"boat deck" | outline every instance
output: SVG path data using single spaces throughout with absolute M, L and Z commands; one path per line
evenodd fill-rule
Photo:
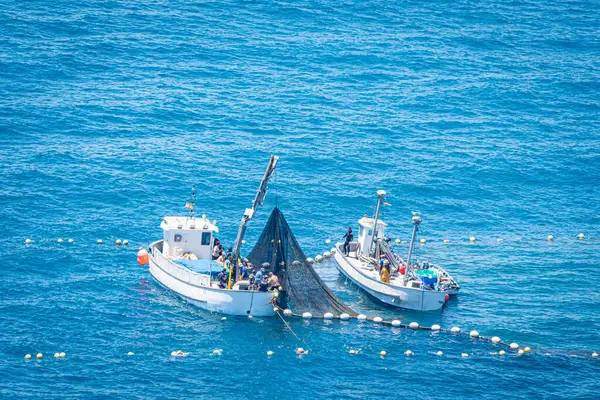
M 188 269 L 194 272 L 207 275 L 210 274 L 215 275 L 222 271 L 223 266 L 216 261 L 212 260 L 203 259 L 199 260 L 169 260 Z
M 354 268 L 371 279 L 375 280 L 380 281 L 379 273 L 377 269 L 361 260 L 356 258 L 356 252 L 351 251 L 349 256 L 344 256 L 342 251 L 344 247 L 342 247 L 337 250 L 342 252 L 340 253 L 348 262 Z M 403 282 L 403 275 L 396 273 L 390 277 L 390 285 L 401 287 L 404 287 Z

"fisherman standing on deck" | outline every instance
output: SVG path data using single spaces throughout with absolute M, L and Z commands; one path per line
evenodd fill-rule
M 241 263 L 239 271 L 240 277 L 239 275 L 240 280 L 246 280 L 249 278 L 248 265 L 248 260 L 246 259 L 244 259 L 242 265 Z
M 278 277 L 273 272 L 269 272 L 268 276 L 269 276 L 268 282 L 270 291 L 271 290 L 278 289 L 280 285 Z
M 348 256 L 350 251 L 350 244 L 353 240 L 353 236 L 352 229 L 351 227 L 348 227 L 348 229 L 346 233 L 343 238 L 345 241 L 343 246 L 344 252 L 345 255 Z

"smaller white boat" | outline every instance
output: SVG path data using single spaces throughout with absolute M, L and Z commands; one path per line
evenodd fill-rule
M 216 235 L 219 231 L 215 220 L 211 221 L 204 215 L 200 218 L 196 218 L 196 197 L 194 188 L 191 201 L 185 205 L 191 210 L 189 216 L 168 216 L 163 219 L 160 226 L 163 231 L 163 239 L 154 242 L 150 245 L 149 260 L 149 271 L 156 281 L 190 303 L 203 309 L 215 312 L 232 315 L 274 316 L 273 293 L 250 289 L 249 281 L 245 280 L 235 282 L 235 278 L 230 277 L 235 283 L 229 284 L 230 288 L 221 288 L 214 278 L 223 269 L 222 265 L 212 259 L 212 251 Z M 267 191 L 267 183 L 275 168 L 278 157 L 272 156 L 252 206 L 244 212 L 236 241 L 233 260 L 237 260 L 246 225 L 253 216 L 257 207 L 262 204 Z
M 449 273 L 439 266 L 425 263 L 410 263 L 418 228 L 422 220 L 418 213 L 413 213 L 413 220 L 414 227 L 407 260 L 405 261 L 393 252 L 384 238 L 384 234 L 387 224 L 379 219 L 379 213 L 387 193 L 381 189 L 378 193 L 378 201 L 374 218 L 365 216 L 358 221 L 359 228 L 358 240 L 350 243 L 349 253 L 345 254 L 344 243 L 340 242 L 336 244 L 335 258 L 338 270 L 359 287 L 377 299 L 387 304 L 404 309 L 423 311 L 433 311 L 441 309 L 448 300 L 450 295 L 458 292 L 459 286 Z M 383 282 L 380 276 L 380 266 L 379 262 L 382 256 L 389 267 L 390 275 L 390 282 Z

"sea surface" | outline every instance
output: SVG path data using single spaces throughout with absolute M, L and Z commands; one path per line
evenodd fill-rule
M 600 3 L 596 1 L 142 1 L 0 1 L 0 398 L 86 399 L 247 398 L 296 399 L 328 398 L 599 399 L 600 358 L 591 358 L 592 351 L 600 352 Z M 530 355 L 497 357 L 498 347 L 460 335 L 404 330 L 358 322 L 289 321 L 292 332 L 277 318 L 227 318 L 196 309 L 152 281 L 147 269 L 136 264 L 137 249 L 162 236 L 159 226 L 162 216 L 182 214 L 193 183 L 199 190 L 199 211 L 218 221 L 225 244 L 232 244 L 243 210 L 250 205 L 271 153 L 281 158 L 266 201 L 249 225 L 244 252 L 249 251 L 275 205 L 281 208 L 308 257 L 321 254 L 364 214 L 372 214 L 378 189 L 389 192 L 383 216 L 392 239 L 409 240 L 411 211 L 421 211 L 423 244 L 416 247 L 417 258 L 444 265 L 462 285 L 462 293 L 438 313 L 422 314 L 383 307 L 340 277 L 331 260 L 317 266 L 317 271 L 338 296 L 359 312 L 428 325 L 456 326 L 532 347 Z M 24 361 L 24 354 L 44 353 L 43 360 Z M 182 349 L 188 357 L 171 358 L 171 351 Z M 297 346 L 310 350 L 304 358 L 295 355 Z M 130 240 L 129 246 L 115 246 L 117 238 Z M 53 359 L 54 352 L 67 352 L 65 359 Z

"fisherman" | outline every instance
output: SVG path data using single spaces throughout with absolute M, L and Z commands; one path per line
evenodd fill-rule
M 247 264 L 248 259 L 244 259 L 244 261 L 240 266 L 239 272 L 239 276 L 240 280 L 245 280 L 249 278 L 249 274 Z
M 265 269 L 263 268 L 260 269 L 260 270 L 256 272 L 255 276 L 256 280 L 256 282 L 260 283 L 262 281 L 264 273 L 265 273 Z
M 224 265 L 225 261 L 225 255 L 223 251 L 221 250 L 217 259 L 217 263 L 218 262 L 222 265 Z
M 268 281 L 267 276 L 263 276 L 262 280 L 259 283 L 259 291 L 264 292 L 266 292 L 268 289 L 269 284 Z
M 343 246 L 344 252 L 345 255 L 348 256 L 350 251 L 350 244 L 353 240 L 353 236 L 352 229 L 351 227 L 348 227 L 348 229 L 346 233 L 343 238 L 345 241 Z
M 233 262 L 232 257 L 230 254 L 225 261 L 224 264 L 226 268 L 231 269 L 233 265 Z
M 224 269 L 219 273 L 217 277 L 219 286 L 221 288 L 226 288 L 227 286 L 229 275 L 226 268 L 222 268 Z
M 269 272 L 268 276 L 269 276 L 268 282 L 269 286 L 269 290 L 273 290 L 278 289 L 280 285 L 278 277 L 273 272 Z
M 232 256 L 233 249 L 231 248 L 233 247 L 229 247 L 227 251 L 226 256 L 228 259 L 231 255 Z
M 220 241 L 217 239 L 215 239 L 212 254 L 212 259 L 215 260 L 219 257 L 220 253 Z
M 389 285 L 390 281 L 390 276 L 387 265 L 384 265 L 381 271 L 381 282 L 388 283 Z

